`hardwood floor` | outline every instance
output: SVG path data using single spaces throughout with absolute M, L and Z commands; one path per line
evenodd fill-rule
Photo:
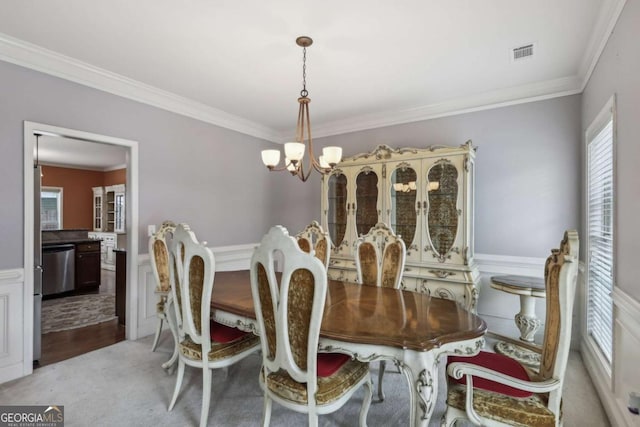
M 114 344 L 125 339 L 125 327 L 118 324 L 118 318 L 113 320 L 94 325 L 64 331 L 47 333 L 42 336 L 42 354 L 38 364 L 33 367 L 41 367 L 74 357 L 88 352 Z
M 117 318 L 110 321 L 69 330 L 57 332 L 52 332 L 42 335 L 41 347 L 42 353 L 38 364 L 34 364 L 34 368 L 40 367 L 55 363 L 125 340 L 125 326 L 118 323 Z M 102 269 L 101 280 L 100 293 L 115 293 L 115 272 Z

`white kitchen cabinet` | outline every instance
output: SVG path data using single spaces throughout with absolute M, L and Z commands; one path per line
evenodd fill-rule
M 331 259 L 328 274 L 330 278 L 355 282 L 355 240 L 379 221 L 386 223 L 404 240 L 407 250 L 406 264 L 401 288 L 455 300 L 469 309 L 475 310 L 478 296 L 479 271 L 474 261 L 473 238 L 473 203 L 475 150 L 470 141 L 458 147 L 435 146 L 431 147 L 394 149 L 385 145 L 378 146 L 374 151 L 343 159 L 328 176 L 323 176 L 321 210 L 323 226 L 329 233 L 332 243 Z
M 101 248 L 101 268 L 109 270 L 115 270 L 115 254 L 113 251 L 117 246 L 117 240 L 118 235 L 116 233 L 106 232 L 89 232 L 88 237 L 92 239 L 100 240 L 102 241 Z
M 104 216 L 104 212 L 103 208 L 104 204 L 104 187 L 92 187 L 93 195 L 93 227 L 94 231 L 102 231 L 104 226 L 104 221 L 103 223 Z
M 117 233 L 125 233 L 125 184 L 119 184 L 117 185 L 109 186 L 105 187 L 106 209 L 106 222 L 105 220 L 106 231 L 111 231 Z
M 103 231 L 103 232 L 126 233 L 126 228 L 125 202 L 126 188 L 124 184 L 102 187 L 96 187 L 92 188 L 93 192 L 93 230 L 98 232 Z

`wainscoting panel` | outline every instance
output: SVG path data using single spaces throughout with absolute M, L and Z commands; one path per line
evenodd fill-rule
M 640 415 L 633 414 L 627 409 L 630 392 L 640 393 L 640 371 L 638 367 L 640 355 L 640 304 L 617 287 L 613 293 L 615 309 L 614 314 L 614 361 L 613 378 L 615 402 L 625 421 L 628 426 L 640 426 Z
M 0 384 L 23 376 L 24 334 L 23 310 L 24 304 L 23 292 L 24 284 L 23 269 L 0 270 Z
M 640 392 L 640 372 L 638 368 L 638 361 L 640 357 L 640 303 L 627 294 L 618 287 L 614 287 L 613 296 L 614 309 L 613 360 L 611 368 L 592 339 L 584 332 L 580 350 L 586 368 L 593 382 L 608 416 L 612 426 L 629 427 L 640 425 L 640 415 L 632 414 L 628 409 L 629 393 L 633 391 Z
M 151 267 L 149 255 L 144 254 L 138 256 L 138 294 L 139 298 L 138 303 L 138 325 L 137 336 L 138 338 L 154 334 L 157 326 L 156 304 L 158 300 L 155 290 L 156 285 Z M 214 255 L 216 263 L 216 271 L 224 271 L 245 270 L 249 269 L 250 261 L 254 248 L 259 244 L 247 244 L 245 245 L 240 245 L 217 247 L 210 247 Z

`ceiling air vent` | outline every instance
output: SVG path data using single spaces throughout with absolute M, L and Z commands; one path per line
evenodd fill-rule
M 532 57 L 534 53 L 534 44 L 532 43 L 526 45 L 520 46 L 512 49 L 512 53 L 511 60 L 513 61 L 517 61 L 528 58 Z

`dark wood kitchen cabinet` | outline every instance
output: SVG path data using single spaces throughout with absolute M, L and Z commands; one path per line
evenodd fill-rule
M 100 241 L 85 243 L 76 243 L 75 278 L 75 291 L 97 290 L 101 282 L 101 264 Z

